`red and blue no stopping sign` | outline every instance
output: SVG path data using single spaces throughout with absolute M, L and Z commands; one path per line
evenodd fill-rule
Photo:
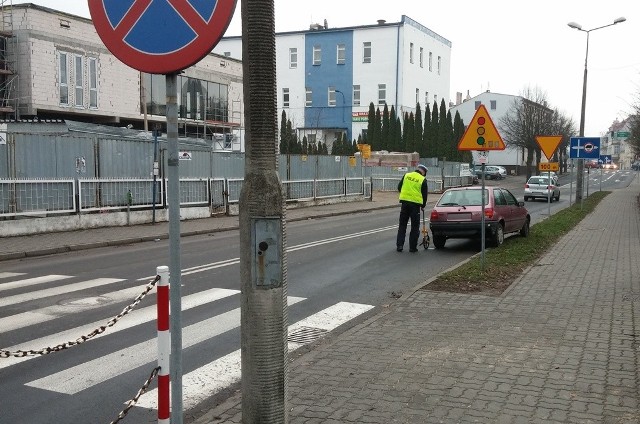
M 208 54 L 223 36 L 233 16 L 236 0 L 88 0 L 89 9 L 95 27 L 100 37 L 109 51 L 125 64 L 140 71 L 156 74 L 170 74 L 192 66 Z

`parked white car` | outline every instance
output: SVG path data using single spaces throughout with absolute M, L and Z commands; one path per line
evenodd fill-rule
M 531 176 L 525 185 L 524 194 L 524 201 L 533 200 L 537 198 L 548 199 L 550 195 L 550 201 L 553 202 L 554 200 L 559 201 L 560 197 L 560 189 L 553 180 L 550 181 L 549 176 Z

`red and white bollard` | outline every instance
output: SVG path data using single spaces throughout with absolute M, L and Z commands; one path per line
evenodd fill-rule
M 160 369 L 158 373 L 158 424 L 170 424 L 170 357 L 171 347 L 170 324 L 170 308 L 169 301 L 170 297 L 169 286 L 169 267 L 160 265 L 157 269 L 157 274 L 160 278 L 157 284 L 157 315 L 158 349 L 158 365 Z

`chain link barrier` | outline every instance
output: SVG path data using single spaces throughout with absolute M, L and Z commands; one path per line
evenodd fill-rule
M 87 335 L 84 335 L 73 341 L 62 343 L 52 347 L 48 347 L 38 350 L 19 350 L 12 352 L 0 349 L 0 359 L 12 357 L 17 357 L 19 358 L 29 356 L 46 355 L 54 352 L 58 352 L 83 343 L 91 339 L 104 332 L 109 328 L 114 326 L 119 320 L 130 312 L 136 305 L 140 303 L 145 296 L 155 287 L 156 283 L 160 280 L 160 276 L 156 275 L 154 279 L 148 283 L 144 291 L 134 299 L 133 303 L 124 308 L 120 313 L 110 320 L 104 325 L 94 330 Z
M 125 418 L 131 408 L 137 403 L 139 399 L 147 390 L 153 380 L 158 374 L 161 367 L 157 366 L 152 372 L 150 376 L 139 390 L 133 399 L 129 400 L 126 407 L 118 414 L 117 418 L 108 424 L 115 424 L 119 422 Z

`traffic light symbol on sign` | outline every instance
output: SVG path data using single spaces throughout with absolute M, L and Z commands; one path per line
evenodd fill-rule
M 476 141 L 479 146 L 484 146 L 486 140 L 485 140 L 484 136 L 486 131 L 484 126 L 485 124 L 485 118 L 481 116 L 477 118 L 477 120 L 478 126 L 476 131 L 478 135 L 477 139 Z

